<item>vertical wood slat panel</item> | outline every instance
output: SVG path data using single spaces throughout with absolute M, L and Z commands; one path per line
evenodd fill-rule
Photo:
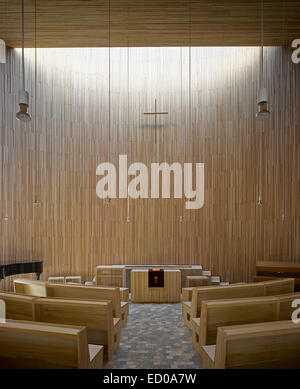
M 15 120 L 20 69 L 20 51 L 9 50 L 8 65 L 0 65 L 1 137 L 1 243 L 0 262 L 45 259 L 45 275 L 81 274 L 85 280 L 92 278 L 96 265 L 139 263 L 203 264 L 227 281 L 251 281 L 255 260 L 298 260 L 300 256 L 299 233 L 300 208 L 299 203 L 300 182 L 299 163 L 300 134 L 299 66 L 292 64 L 287 48 L 266 48 L 266 72 L 270 98 L 271 119 L 262 127 L 255 119 L 258 70 L 258 48 L 191 48 L 191 80 L 189 76 L 188 48 L 111 48 L 111 140 L 109 148 L 108 135 L 109 82 L 108 48 L 95 49 L 37 49 L 37 94 L 35 115 L 34 50 L 26 50 L 28 70 L 27 88 L 32 99 L 30 108 L 34 121 L 29 125 L 22 125 Z M 152 162 L 205 162 L 205 206 L 197 211 L 184 210 L 185 199 L 141 199 L 129 201 L 129 222 L 127 222 L 127 199 L 112 200 L 110 205 L 96 197 L 96 168 L 99 163 L 110 160 L 117 164 L 119 154 L 128 154 L 128 162 L 143 162 L 149 167 Z M 144 116 L 143 112 L 153 110 L 155 97 L 161 110 L 170 112 L 167 116 L 158 118 L 158 143 L 154 144 L 153 118 Z M 11 280 L 2 281 L 1 288 L 11 288 Z M 260 193 L 263 199 L 263 206 L 256 205 Z M 40 203 L 33 204 L 36 195 Z

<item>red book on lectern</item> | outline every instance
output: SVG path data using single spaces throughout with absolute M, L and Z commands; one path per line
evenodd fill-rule
M 157 270 L 151 269 L 149 269 L 148 274 L 148 286 L 149 288 L 158 287 L 160 288 L 164 287 L 164 270 L 162 269 Z

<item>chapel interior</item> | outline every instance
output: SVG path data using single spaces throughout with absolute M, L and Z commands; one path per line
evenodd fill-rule
M 300 3 L 296 0 L 52 0 L 0 0 L 0 365 L 0 369 L 273 369 L 300 368 L 300 250 Z

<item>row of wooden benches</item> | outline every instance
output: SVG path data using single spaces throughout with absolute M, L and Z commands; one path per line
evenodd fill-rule
M 109 361 L 119 344 L 121 327 L 126 324 L 129 307 L 128 301 L 120 301 L 120 292 L 123 299 L 129 300 L 128 290 L 116 288 L 80 286 L 76 285 L 56 285 L 43 282 L 17 279 L 15 283 L 15 293 L 0 293 L 0 299 L 4 301 L 6 306 L 6 321 L 0 323 L 0 366 L 9 367 L 79 368 L 102 368 L 103 355 Z
M 213 286 L 190 288 L 183 288 L 182 292 L 183 300 L 183 307 L 184 322 L 187 327 L 191 329 L 191 319 L 196 318 L 201 316 L 202 301 L 206 300 L 227 299 L 234 298 L 255 297 L 275 295 L 287 293 L 292 293 L 294 290 L 294 279 L 282 279 L 278 280 L 255 283 L 234 284 L 227 286 Z
M 15 293 L 20 294 L 37 297 L 74 298 L 90 300 L 110 300 L 112 303 L 113 313 L 113 317 L 122 319 L 122 327 L 126 326 L 129 310 L 129 288 L 87 286 L 74 284 L 53 284 L 42 281 L 23 279 L 14 279 L 14 285 Z
M 204 368 L 285 368 L 300 367 L 300 324 L 295 324 L 291 319 L 293 310 L 292 301 L 300 298 L 300 293 L 294 293 L 294 279 L 286 279 L 257 284 L 242 284 L 223 287 L 222 286 L 193 288 L 191 300 L 183 302 L 183 311 L 186 316 L 185 322 L 193 332 L 193 344 L 202 357 Z M 190 291 L 185 290 L 182 295 L 186 300 L 190 295 Z

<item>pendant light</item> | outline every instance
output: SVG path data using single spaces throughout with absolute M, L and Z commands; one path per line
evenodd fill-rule
M 24 52 L 24 0 L 22 0 L 22 89 L 18 91 L 18 96 L 20 111 L 16 114 L 16 118 L 21 121 L 23 122 L 27 122 L 31 121 L 31 117 L 29 113 L 27 111 L 29 104 L 29 94 L 25 89 L 25 73 Z
M 109 66 L 108 73 L 108 103 L 108 159 L 110 162 L 110 151 L 111 131 L 111 5 L 110 0 L 108 2 L 108 39 L 109 43 L 108 58 L 108 68 Z M 110 193 L 109 193 L 106 199 L 106 201 L 107 205 L 111 205 L 111 200 Z
M 256 118 L 260 120 L 263 119 L 268 119 L 270 115 L 270 113 L 268 109 L 268 93 L 267 88 L 264 87 L 264 69 L 263 65 L 264 61 L 264 0 L 261 0 L 261 42 L 260 75 L 260 81 L 258 97 L 257 106 L 258 109 L 256 114 Z

